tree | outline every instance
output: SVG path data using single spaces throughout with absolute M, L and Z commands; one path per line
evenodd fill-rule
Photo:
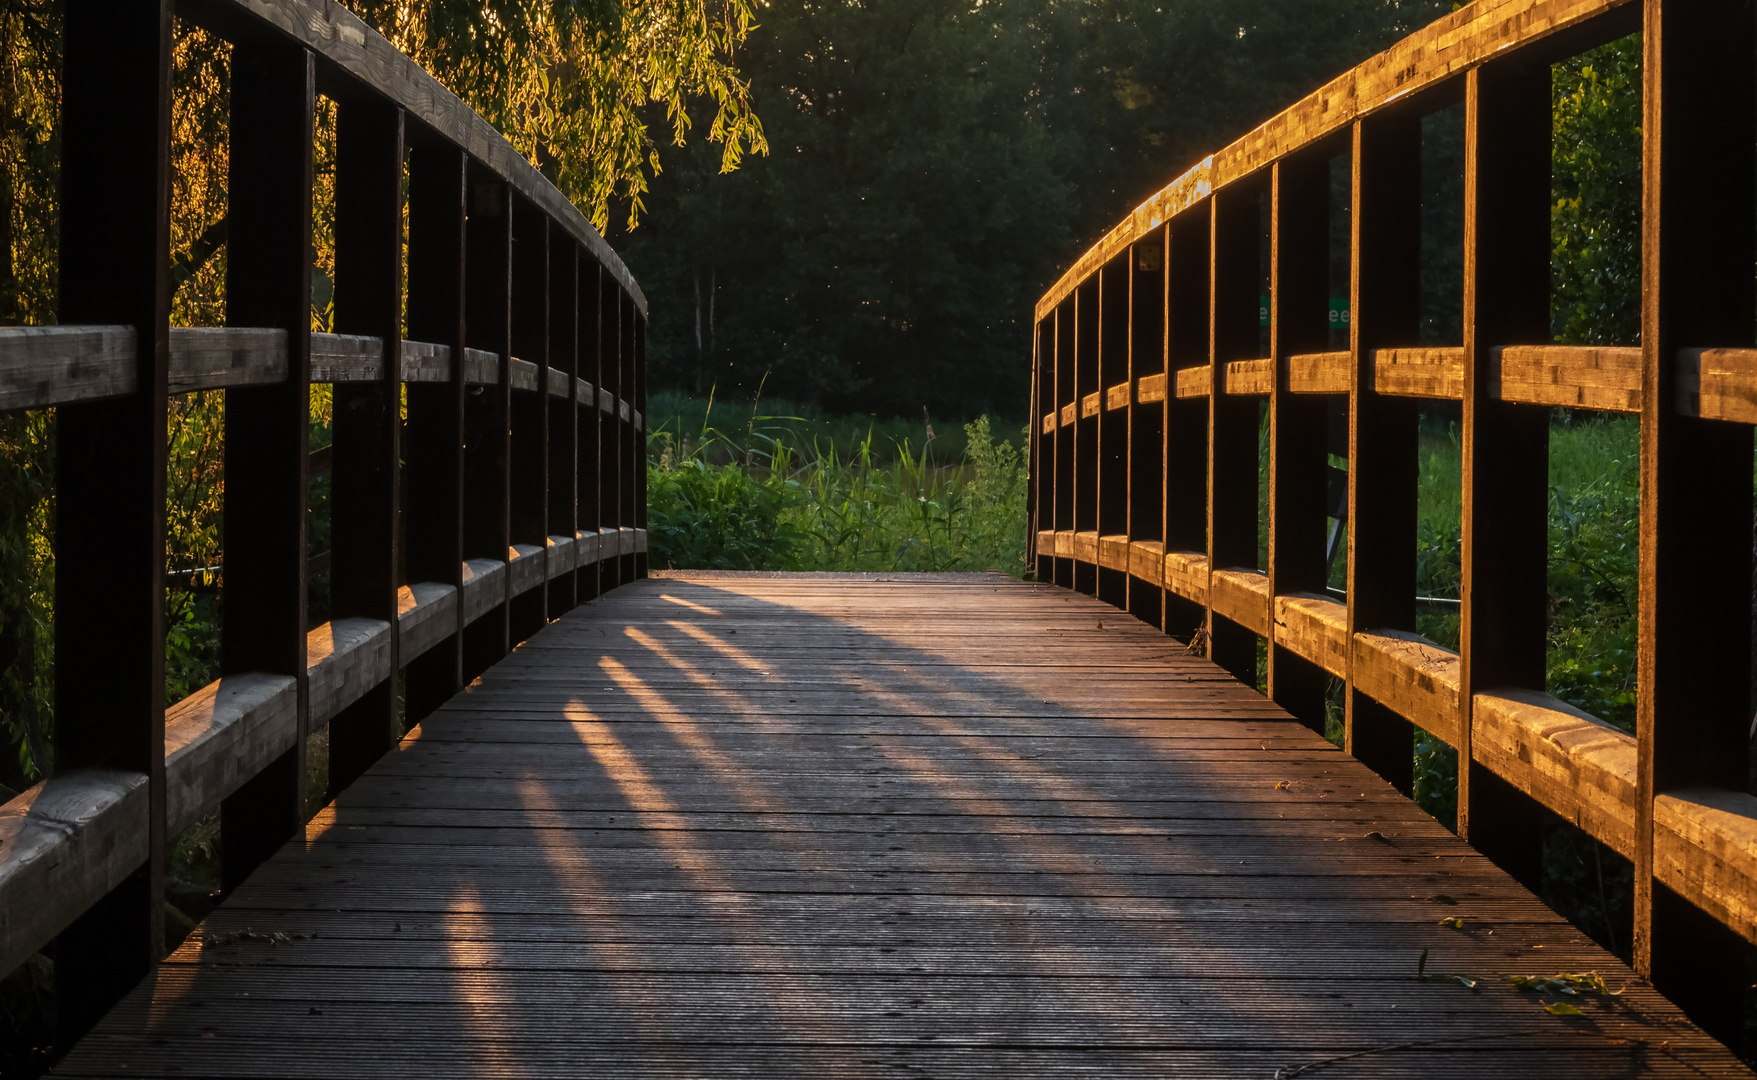
M 1315 87 L 1448 9 L 1441 0 L 986 0 L 839 0 L 763 6 L 744 53 L 753 106 L 762 114 L 774 152 L 730 177 L 718 177 L 704 155 L 691 155 L 655 181 L 647 225 L 616 242 L 654 300 L 649 352 L 653 384 L 749 393 L 767 376 L 766 390 L 838 411 L 1024 415 L 1033 303 L 1067 264 L 1138 203 L 1192 164 Z

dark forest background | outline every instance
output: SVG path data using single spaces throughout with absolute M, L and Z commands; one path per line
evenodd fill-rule
M 716 146 L 699 144 L 670 155 L 651 187 L 640 227 L 611 236 L 652 301 L 649 359 L 653 387 L 748 398 L 758 390 L 830 413 L 919 415 L 1024 417 L 1033 303 L 1068 264 L 1134 207 L 1193 164 L 1341 72 L 1451 9 L 1447 0 L 981 0 L 973 5 L 924 0 L 824 2 L 762 4 L 738 59 L 771 150 L 724 175 Z

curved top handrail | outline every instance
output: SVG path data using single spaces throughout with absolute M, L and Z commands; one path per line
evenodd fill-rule
M 579 209 L 527 160 L 496 129 L 424 69 L 356 15 L 331 0 L 196 0 L 178 6 L 189 9 L 198 22 L 206 15 L 231 23 L 243 18 L 270 26 L 312 51 L 332 72 L 396 102 L 407 117 L 461 148 L 568 229 L 620 282 L 644 317 L 648 303 L 630 271 Z
M 1474 0 L 1325 84 L 1219 152 L 1206 157 L 1145 201 L 1075 262 L 1038 301 L 1034 316 L 1040 321 L 1081 282 L 1134 240 L 1209 197 L 1214 191 L 1252 175 L 1272 163 L 1338 131 L 1355 121 L 1513 49 L 1523 47 L 1623 6 L 1631 0 Z

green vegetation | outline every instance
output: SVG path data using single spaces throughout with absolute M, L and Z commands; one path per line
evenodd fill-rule
M 807 423 L 798 418 L 760 415 L 754 409 L 742 430 L 728 434 L 704 423 L 691 438 L 663 428 L 649 436 L 648 490 L 650 563 L 655 567 L 767 570 L 893 571 L 999 570 L 1024 575 L 1026 475 L 1019 446 L 993 440 L 987 416 L 965 425 L 963 454 L 949 460 L 935 452 L 932 438 L 917 451 L 906 437 L 887 447 L 870 431 L 849 454 L 827 439 L 802 454 L 795 445 Z

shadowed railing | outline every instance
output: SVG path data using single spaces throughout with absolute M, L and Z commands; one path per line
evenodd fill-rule
M 1039 576 L 1110 601 L 1179 636 L 1201 627 L 1210 656 L 1249 683 L 1266 642 L 1268 695 L 1321 731 L 1330 679 L 1343 683 L 1346 748 L 1408 793 L 1413 722 L 1458 750 L 1458 829 L 1528 885 L 1540 883 L 1545 813 L 1570 821 L 1635 864 L 1635 966 L 1722 1038 L 1738 1030 L 1747 941 L 1757 940 L 1757 800 L 1746 794 L 1751 715 L 1752 424 L 1757 424 L 1756 73 L 1751 6 L 1726 0 L 1477 0 L 1325 86 L 1178 178 L 1126 218 L 1045 295 L 1036 308 L 1032 530 Z M 1545 693 L 1548 432 L 1552 406 L 1640 415 L 1639 651 L 1636 735 L 1630 735 Z M 1640 347 L 1590 348 L 1550 345 L 1552 62 L 1644 30 Z M 1417 407 L 1419 398 L 1462 403 L 1462 626 L 1458 653 L 1416 635 Z M 1421 348 L 1422 117 L 1464 103 L 1462 344 Z M 1347 164 L 1348 348 L 1330 344 L 1332 158 Z M 1267 423 L 1267 561 L 1259 566 L 1259 430 Z M 1334 518 L 1346 527 L 1346 589 L 1328 589 Z M 1346 483 L 1329 491 L 1329 452 L 1347 457 Z
M 0 409 L 56 408 L 55 773 L 0 810 L 0 972 L 53 942 L 60 1046 L 65 1049 L 161 957 L 165 837 L 220 808 L 223 880 L 229 888 L 303 826 L 306 737 L 328 726 L 332 790 L 342 788 L 396 742 L 402 721 L 415 722 L 551 618 L 645 572 L 643 405 L 646 303 L 628 271 L 576 208 L 481 118 L 339 5 L 298 0 L 70 1 L 65 11 L 59 326 L 0 328 Z M 170 328 L 169 131 L 173 13 L 232 41 L 225 327 Z M 220 680 L 167 710 L 164 705 L 167 396 L 223 388 L 225 493 Z M 330 622 L 308 625 L 306 536 L 310 384 L 332 383 Z M 310 332 L 315 95 L 336 102 L 334 334 Z

